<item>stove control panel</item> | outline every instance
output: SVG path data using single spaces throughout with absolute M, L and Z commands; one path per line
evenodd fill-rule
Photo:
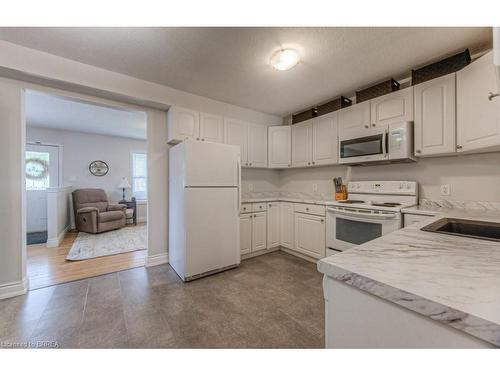
M 417 195 L 417 183 L 414 181 L 353 181 L 348 183 L 348 192 L 351 193 L 375 194 L 410 195 Z

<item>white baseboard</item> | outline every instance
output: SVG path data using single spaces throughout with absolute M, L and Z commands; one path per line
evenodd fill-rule
M 168 263 L 168 253 L 164 253 L 162 254 L 148 256 L 146 263 L 146 267 L 150 267 L 159 265 L 163 264 Z
M 9 298 L 21 295 L 26 294 L 28 290 L 28 280 L 29 279 L 25 278 L 23 280 L 16 282 L 0 285 L 0 300 L 3 299 Z
M 266 254 L 276 251 L 280 250 L 280 246 L 269 249 L 266 249 L 241 255 L 241 260 L 243 260 L 255 257 Z
M 282 251 L 294 256 L 301 258 L 305 260 L 316 264 L 319 260 L 319 259 L 314 258 L 304 254 L 298 252 L 294 250 L 289 249 L 282 246 L 280 248 Z
M 71 225 L 69 225 L 55 238 L 48 238 L 46 243 L 46 247 L 52 248 L 53 247 L 57 247 L 60 245 L 66 234 L 71 228 Z

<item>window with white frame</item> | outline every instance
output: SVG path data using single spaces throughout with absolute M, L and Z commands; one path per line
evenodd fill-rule
M 132 155 L 132 192 L 134 197 L 138 200 L 147 200 L 147 153 L 133 152 Z

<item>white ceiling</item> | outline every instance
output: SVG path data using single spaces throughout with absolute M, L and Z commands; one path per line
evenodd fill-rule
M 27 91 L 25 103 L 26 113 L 26 126 L 41 127 L 115 136 L 139 139 L 146 139 L 147 119 L 146 113 L 138 111 L 134 111 L 121 108 L 104 106 L 46 94 L 34 91 Z
M 285 115 L 342 94 L 351 94 L 357 89 L 379 80 L 408 73 L 411 68 L 468 47 L 473 52 L 491 47 L 491 28 L 392 28 L 0 28 L 0 38 L 15 43 L 85 63 L 229 103 L 276 115 Z M 281 47 L 297 48 L 303 59 L 295 68 L 288 71 L 275 71 L 269 64 L 270 55 Z

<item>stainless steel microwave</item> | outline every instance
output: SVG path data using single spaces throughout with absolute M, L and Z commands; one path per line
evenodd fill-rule
M 416 160 L 413 151 L 413 122 L 402 122 L 384 126 L 380 126 L 374 129 L 357 129 L 341 131 L 339 138 L 339 161 L 341 164 L 354 165 L 360 165 L 376 163 L 407 162 L 411 162 Z

